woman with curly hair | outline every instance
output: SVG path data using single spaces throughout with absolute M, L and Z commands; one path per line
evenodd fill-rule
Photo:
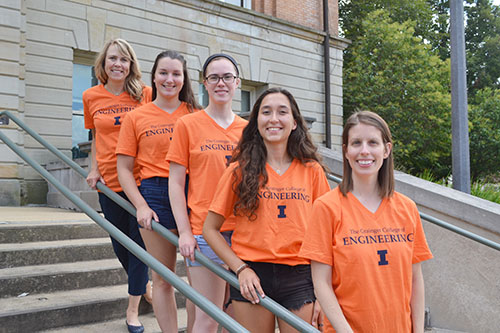
M 91 167 L 86 180 L 91 189 L 96 189 L 96 183 L 100 181 L 118 194 L 127 199 L 119 183 L 116 166 L 117 162 L 115 151 L 121 126 L 128 112 L 142 105 L 151 101 L 151 88 L 146 86 L 142 81 L 138 61 L 134 51 L 128 42 L 122 39 L 113 39 L 106 43 L 96 59 L 94 68 L 97 77 L 102 84 L 87 89 L 83 94 L 85 128 L 90 129 L 93 137 L 91 148 Z M 147 288 L 148 278 L 148 267 L 117 241 L 111 238 L 115 254 L 128 275 L 129 297 L 126 322 L 129 332 L 142 332 L 144 329 L 138 318 L 138 311 L 140 299 L 143 294 L 151 301 L 151 287 Z M 100 205 L 106 219 L 137 243 L 144 248 L 144 243 L 138 230 L 137 223 L 130 224 L 131 215 L 103 193 L 98 192 Z M 139 176 L 136 168 L 134 175 Z
M 309 260 L 298 257 L 313 201 L 330 189 L 315 146 L 311 139 L 295 99 L 287 90 L 280 88 L 270 88 L 258 98 L 251 112 L 249 122 L 233 155 L 232 162 L 221 178 L 204 225 L 203 234 L 210 246 L 238 277 L 240 290 L 231 287 L 231 299 L 233 303 L 236 319 L 251 332 L 275 332 L 275 315 L 257 304 L 259 300 L 257 293 L 263 298 L 267 295 L 309 323 L 313 323 L 313 306 L 315 301 Z M 219 231 L 224 220 L 234 214 L 236 218 L 231 248 L 224 240 Z M 280 332 L 292 332 L 293 328 L 278 318 Z

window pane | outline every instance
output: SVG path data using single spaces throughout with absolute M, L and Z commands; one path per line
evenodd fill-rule
M 250 9 L 251 9 L 251 0 L 219 0 L 219 1 L 235 5 Z
M 205 87 L 202 82 L 199 85 L 198 102 L 201 106 L 205 108 L 208 105 L 209 101 L 208 92 L 207 92 Z
M 84 91 L 92 86 L 92 66 L 85 65 L 79 64 L 73 64 L 73 100 L 72 107 L 73 111 L 79 111 L 83 112 L 82 95 Z
M 250 106 L 251 102 L 250 101 L 250 91 L 247 91 L 242 89 L 241 92 L 241 112 L 243 113 L 250 112 Z
M 78 148 L 78 143 L 89 141 L 89 130 L 84 128 L 83 108 L 82 95 L 85 90 L 97 84 L 97 82 L 91 65 L 86 65 L 74 63 L 73 66 L 73 76 L 72 99 L 72 144 L 73 158 L 82 157 L 86 157 L 87 153 L 81 153 Z

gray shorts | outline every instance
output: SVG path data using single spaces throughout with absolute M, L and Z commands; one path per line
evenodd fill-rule
M 201 252 L 211 260 L 216 263 L 220 265 L 224 265 L 225 264 L 215 253 L 207 243 L 203 236 L 204 235 L 194 235 L 194 237 L 197 242 Z M 230 247 L 231 245 L 231 238 L 234 231 L 220 232 Z M 204 266 L 195 261 L 193 262 L 188 258 L 186 258 L 187 266 L 190 267 L 201 267 Z

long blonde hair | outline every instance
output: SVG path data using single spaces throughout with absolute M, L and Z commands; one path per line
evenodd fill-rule
M 124 56 L 129 59 L 130 63 L 129 75 L 126 78 L 124 84 L 124 90 L 134 99 L 141 102 L 144 85 L 141 79 L 142 76 L 136 55 L 132 47 L 126 40 L 117 38 L 118 39 L 113 39 L 107 42 L 95 60 L 94 68 L 96 76 L 102 84 L 106 84 L 108 80 L 108 77 L 105 71 L 105 63 L 107 51 L 111 45 L 116 45 L 120 53 Z

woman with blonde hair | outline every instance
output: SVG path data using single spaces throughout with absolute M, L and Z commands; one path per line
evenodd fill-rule
M 96 189 L 96 183 L 100 181 L 121 196 L 127 199 L 119 183 L 116 166 L 117 161 L 115 153 L 121 125 L 128 112 L 142 105 L 151 101 L 151 88 L 145 86 L 141 79 L 141 74 L 138 61 L 134 51 L 127 41 L 120 39 L 113 39 L 106 43 L 95 61 L 95 73 L 101 84 L 88 89 L 83 94 L 84 113 L 85 127 L 91 130 L 93 138 L 91 148 L 91 166 L 86 180 L 91 189 Z M 118 242 L 111 238 L 115 253 L 128 276 L 128 284 L 129 300 L 126 315 L 126 322 L 129 332 L 138 333 L 143 332 L 144 328 L 138 318 L 139 301 L 144 294 L 150 301 L 151 287 L 147 288 L 148 280 L 148 267 L 137 258 Z M 99 201 L 105 218 L 133 240 L 144 248 L 144 244 L 137 227 L 137 223 L 130 223 L 131 218 L 130 214 L 99 191 Z

